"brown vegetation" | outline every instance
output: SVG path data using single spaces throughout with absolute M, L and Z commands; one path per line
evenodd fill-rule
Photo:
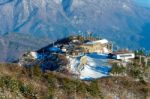
M 31 68 L 27 68 L 21 67 L 15 64 L 0 64 L 0 94 L 1 98 L 7 98 L 12 99 L 16 98 L 23 99 L 52 99 L 56 98 L 61 99 L 107 99 L 113 99 L 116 97 L 118 97 L 122 99 L 134 99 L 132 98 L 139 99 L 149 99 L 150 93 L 150 85 L 149 83 L 142 80 L 138 81 L 136 81 L 131 77 L 112 77 L 104 78 L 97 80 L 89 82 L 83 81 L 78 80 L 72 77 L 71 76 L 56 72 L 51 72 L 49 71 L 43 74 L 38 65 Z
M 101 97 L 101 95 L 99 87 L 97 87 L 98 82 L 93 82 L 90 84 L 86 84 L 86 83 L 70 77 L 60 73 L 52 72 L 42 73 L 42 72 L 39 67 L 40 66 L 35 66 L 31 68 L 26 68 L 20 67 L 15 64 L 0 64 L 0 73 L 0 89 L 4 91 L 0 93 L 0 94 L 7 95 L 3 92 L 5 91 L 8 90 L 10 91 L 10 96 L 19 98 L 23 97 L 24 98 L 30 99 L 37 98 L 41 99 L 45 98 L 52 99 L 56 97 L 59 99 L 64 99 L 73 98 L 82 99 L 86 97 L 96 99 Z M 17 96 L 17 94 L 18 93 L 22 96 Z M 16 95 L 13 94 L 15 93 Z

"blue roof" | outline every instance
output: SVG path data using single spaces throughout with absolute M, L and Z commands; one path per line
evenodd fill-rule
M 53 52 L 60 52 L 61 51 L 60 48 L 56 47 L 51 47 L 49 50 Z

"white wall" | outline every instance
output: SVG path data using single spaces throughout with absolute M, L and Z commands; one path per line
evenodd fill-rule
M 135 54 L 133 53 L 128 53 L 126 54 L 118 54 L 116 55 L 116 59 L 125 60 L 131 59 L 135 58 Z

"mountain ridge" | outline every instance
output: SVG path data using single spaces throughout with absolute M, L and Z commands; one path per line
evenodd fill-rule
M 9 33 L 19 33 L 27 35 L 31 35 L 37 38 L 42 38 L 38 40 L 46 39 L 55 40 L 65 37 L 69 35 L 76 34 L 79 32 L 84 32 L 85 35 L 87 31 L 91 31 L 95 34 L 103 38 L 106 38 L 112 41 L 117 45 L 119 45 L 122 49 L 127 47 L 133 49 L 143 48 L 150 49 L 150 47 L 146 44 L 145 46 L 141 41 L 149 42 L 148 40 L 144 33 L 143 33 L 145 25 L 150 22 L 149 20 L 150 14 L 150 9 L 142 6 L 137 5 L 133 0 L 98 0 L 100 1 L 94 0 L 85 0 L 87 1 L 81 0 L 0 0 L 0 13 L 1 11 L 0 20 L 0 34 L 3 35 Z

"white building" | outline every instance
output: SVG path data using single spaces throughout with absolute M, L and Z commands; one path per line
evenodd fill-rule
M 132 52 L 116 52 L 112 54 L 113 56 L 111 57 L 118 60 L 122 60 L 127 61 L 130 59 L 134 59 L 135 58 L 135 54 Z
M 103 53 L 107 54 L 112 52 L 112 45 L 108 40 L 104 39 L 100 40 L 92 41 L 86 43 L 80 46 L 83 48 L 84 48 L 85 52 L 92 53 L 96 52 L 97 53 Z

